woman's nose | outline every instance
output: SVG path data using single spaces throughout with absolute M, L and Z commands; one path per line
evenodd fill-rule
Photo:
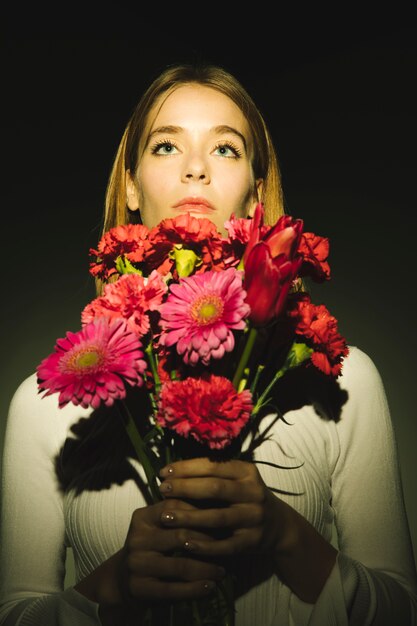
M 204 158 L 196 154 L 190 156 L 184 164 L 183 168 L 182 177 L 182 182 L 200 181 L 206 183 L 210 182 L 210 179 L 208 166 Z

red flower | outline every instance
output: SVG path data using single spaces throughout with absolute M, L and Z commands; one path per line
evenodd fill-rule
M 226 241 L 221 235 L 212 221 L 206 218 L 196 218 L 187 213 L 173 218 L 164 219 L 150 231 L 149 237 L 151 244 L 151 248 L 147 256 L 148 269 L 156 269 L 164 275 L 173 269 L 174 261 L 168 256 L 175 245 L 182 245 L 186 248 L 191 249 L 201 258 L 201 264 L 194 273 L 200 273 L 212 269 L 224 269 L 225 265 L 224 259 L 230 255 L 230 249 L 225 245 Z
M 86 324 L 100 317 L 107 317 L 113 319 L 125 318 L 129 330 L 141 337 L 149 331 L 150 327 L 149 311 L 158 310 L 167 291 L 167 287 L 160 275 L 155 270 L 147 279 L 137 274 L 123 274 L 116 282 L 105 285 L 103 295 L 95 299 L 87 305 L 82 312 L 81 317 L 82 324 Z
M 253 229 L 252 220 L 248 218 L 236 218 L 234 214 L 232 214 L 229 220 L 224 223 L 225 228 L 228 234 L 228 238 L 223 243 L 225 266 L 237 266 L 245 251 L 246 247 L 249 242 L 252 230 Z M 271 230 L 270 226 L 263 225 L 261 228 L 261 238 Z M 230 254 L 226 254 L 228 250 Z
M 343 357 L 347 356 L 349 351 L 344 337 L 338 332 L 337 321 L 335 317 L 331 315 L 324 305 L 314 305 L 311 301 L 309 294 L 298 294 L 294 300 L 289 313 L 290 317 L 295 321 L 296 325 L 295 332 L 305 338 L 308 345 L 315 350 L 310 358 L 313 364 L 327 375 L 331 375 L 336 377 L 341 374 Z
M 222 449 L 237 437 L 247 422 L 253 409 L 252 396 L 248 389 L 237 393 L 229 379 L 211 374 L 207 374 L 201 378 L 188 378 L 184 380 L 167 382 L 163 384 L 159 397 L 157 420 L 161 426 L 171 428 L 179 434 L 187 438 L 191 436 L 201 443 L 206 444 L 212 449 Z
M 303 259 L 300 271 L 300 276 L 309 276 L 317 282 L 322 282 L 330 279 L 330 267 L 327 261 L 329 253 L 329 242 L 328 238 L 318 236 L 313 233 L 303 233 L 298 248 L 298 252 L 302 255 Z
M 262 237 L 263 208 L 261 204 L 257 204 L 252 222 L 251 235 L 244 256 L 244 262 L 245 274 L 244 287 L 247 292 L 246 302 L 251 306 L 251 312 L 249 318 L 255 326 L 265 325 L 274 318 L 278 317 L 283 310 L 288 294 L 302 262 L 302 258 L 297 252 L 301 236 L 303 224 L 302 220 L 295 220 L 289 216 L 284 216 Z
M 120 256 L 124 256 L 132 263 L 138 263 L 143 261 L 146 253 L 150 246 L 148 239 L 149 229 L 143 225 L 138 225 L 129 224 L 127 225 L 120 225 L 111 229 L 105 233 L 99 242 L 97 250 L 91 248 L 89 253 L 97 259 L 90 264 L 90 273 L 94 276 L 107 280 L 112 274 L 116 273 L 115 264 L 116 259 Z

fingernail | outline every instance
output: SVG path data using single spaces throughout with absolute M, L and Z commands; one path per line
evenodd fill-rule
M 171 523 L 175 521 L 175 517 L 174 514 L 168 512 L 161 514 L 161 521 L 164 523 Z
M 171 483 L 167 482 L 163 482 L 159 487 L 160 491 L 163 493 L 169 492 L 172 490 L 172 486 Z
M 210 591 L 214 590 L 214 589 L 216 585 L 214 581 L 208 581 L 204 583 L 204 588 L 205 590 Z
M 172 466 L 166 466 L 160 470 L 160 475 L 161 477 L 165 477 L 169 476 L 173 474 L 174 470 Z
M 218 568 L 217 566 L 217 577 L 220 578 L 224 578 L 226 575 L 226 570 L 224 568 L 219 566 Z

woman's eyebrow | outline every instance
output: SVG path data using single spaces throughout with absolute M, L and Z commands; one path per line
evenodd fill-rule
M 247 142 L 245 136 L 239 131 L 235 128 L 228 125 L 219 125 L 210 129 L 210 132 L 217 134 L 223 134 L 227 133 L 236 135 L 242 142 L 246 151 L 247 147 Z M 161 134 L 179 134 L 185 130 L 182 126 L 168 125 L 163 125 L 165 126 L 160 126 L 151 131 L 148 137 L 147 144 L 149 143 L 154 135 Z
M 163 125 L 165 126 L 160 126 L 152 130 L 147 137 L 144 149 L 146 149 L 149 144 L 154 136 L 160 134 L 176 134 L 180 133 L 184 130 L 182 127 L 173 125 Z
M 148 142 L 154 135 L 159 134 L 177 134 L 183 131 L 184 130 L 183 128 L 179 126 L 169 125 L 164 125 L 166 126 L 161 126 L 156 128 L 152 131 L 150 133 L 148 137 Z
M 239 131 L 233 127 L 232 127 L 228 125 L 220 125 L 213 128 L 211 129 L 217 134 L 223 134 L 227 133 L 236 135 L 242 142 L 244 146 L 245 150 L 247 150 L 247 144 L 245 136 Z

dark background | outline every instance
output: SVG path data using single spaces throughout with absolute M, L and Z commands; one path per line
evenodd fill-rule
M 357 345 L 372 357 L 384 380 L 396 430 L 407 509 L 415 550 L 417 546 L 416 458 L 417 430 L 414 405 L 416 337 L 415 328 L 415 247 L 414 243 L 416 168 L 416 30 L 406 11 L 397 7 L 396 12 L 366 16 L 352 11 L 337 16 L 278 16 L 272 25 L 265 15 L 244 27 L 226 19 L 215 20 L 203 38 L 197 28 L 181 30 L 168 21 L 148 20 L 113 10 L 102 16 L 100 29 L 94 16 L 78 21 L 64 13 L 56 28 L 47 32 L 30 24 L 40 14 L 26 15 L 24 29 L 17 14 L 6 23 L 1 40 L 3 181 L 2 188 L 2 262 L 0 444 L 9 402 L 16 387 L 52 349 L 56 338 L 80 327 L 79 315 L 82 307 L 94 297 L 94 285 L 88 273 L 88 249 L 97 243 L 107 176 L 124 127 L 141 92 L 168 63 L 199 60 L 218 63 L 236 75 L 254 97 L 269 124 L 279 155 L 288 214 L 305 219 L 305 229 L 330 238 L 332 280 L 313 291 L 315 303 L 323 302 L 339 320 L 339 327 L 351 345 Z

